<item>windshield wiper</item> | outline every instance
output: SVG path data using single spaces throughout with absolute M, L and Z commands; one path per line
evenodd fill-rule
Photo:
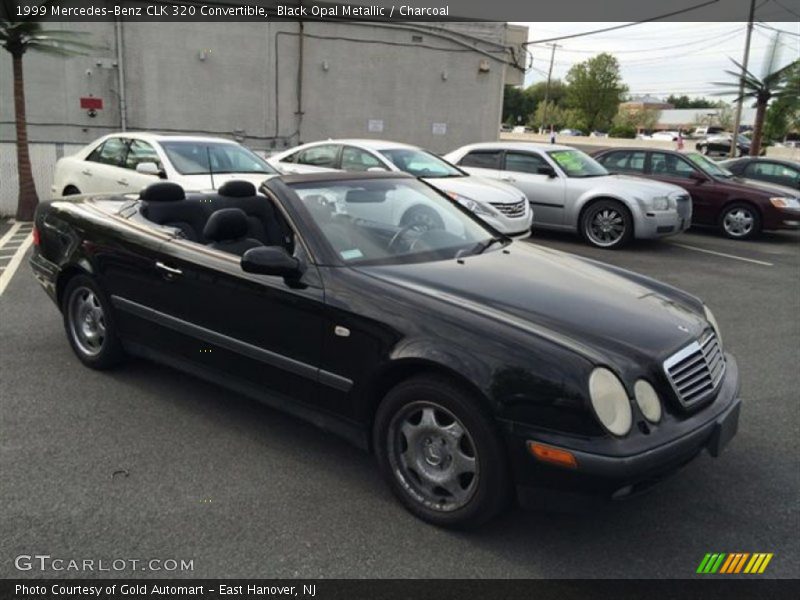
M 481 254 L 490 247 L 496 243 L 500 243 L 505 241 L 505 238 L 497 237 L 493 237 L 486 241 L 478 243 L 475 254 Z

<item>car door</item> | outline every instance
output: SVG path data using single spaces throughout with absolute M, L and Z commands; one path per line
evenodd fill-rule
M 175 333 L 159 348 L 159 352 L 168 354 L 202 376 L 258 397 L 268 395 L 273 402 L 315 405 L 321 401 L 318 394 L 318 370 L 321 358 L 322 331 L 324 319 L 324 294 L 316 268 L 308 259 L 302 244 L 296 244 L 296 255 L 302 256 L 308 267 L 301 282 L 291 283 L 280 277 L 253 274 L 242 271 L 239 256 L 219 251 L 194 242 L 175 238 L 163 246 L 161 258 L 156 266 L 161 273 L 160 289 L 164 291 L 158 297 L 153 318 L 162 322 Z
M 124 166 L 130 140 L 120 137 L 109 137 L 89 155 L 81 166 L 80 185 L 81 191 L 85 193 L 124 193 L 129 191 L 129 184 L 126 178 L 128 174 Z
M 690 195 L 692 199 L 692 221 L 701 224 L 715 224 L 720 209 L 724 201 L 725 196 L 724 192 L 720 191 L 714 179 L 702 172 L 682 156 L 672 153 L 650 152 L 649 172 L 652 178 L 684 188 Z
M 526 151 L 506 150 L 504 157 L 500 179 L 520 189 L 526 196 L 533 209 L 534 219 L 534 225 L 560 226 L 564 224 L 565 218 L 565 181 L 554 167 L 548 163 L 546 159 L 538 154 Z M 552 169 L 554 176 L 540 173 L 540 169 Z
M 612 173 L 618 173 L 636 176 L 644 176 L 646 160 L 646 152 L 639 150 L 619 150 L 603 154 L 595 159 Z
M 136 171 L 137 165 L 141 163 L 154 163 L 161 169 L 161 160 L 156 151 L 149 143 L 136 139 L 131 139 L 128 146 L 128 151 L 125 158 L 124 165 L 126 172 L 119 178 L 118 183 L 122 186 L 126 188 L 128 192 L 137 193 L 152 183 L 159 181 L 159 176 L 155 175 L 140 173 Z
M 470 151 L 466 154 L 458 161 L 457 165 L 464 168 L 468 172 L 472 174 L 498 180 L 501 176 L 503 150 L 499 149 L 476 149 Z

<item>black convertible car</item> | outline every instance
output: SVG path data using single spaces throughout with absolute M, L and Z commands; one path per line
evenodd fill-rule
M 423 182 L 401 174 L 330 173 L 268 178 L 257 195 L 252 183 L 229 181 L 216 192 L 187 194 L 169 181 L 151 185 L 137 197 L 71 197 L 41 205 L 35 218 L 33 272 L 62 312 L 68 340 L 78 358 L 90 368 L 111 368 L 130 353 L 165 363 L 289 411 L 374 452 L 390 486 L 410 512 L 432 523 L 453 526 L 475 525 L 497 514 L 515 494 L 526 505 L 630 495 L 679 468 L 707 448 L 714 457 L 736 432 L 740 404 L 737 363 L 723 349 L 716 321 L 701 301 L 668 285 L 610 266 L 503 237 Z M 436 218 L 401 226 L 398 218 L 410 203 Z

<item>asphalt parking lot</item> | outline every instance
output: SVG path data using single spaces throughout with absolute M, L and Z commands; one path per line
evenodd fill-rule
M 485 578 L 536 577 L 691 577 L 706 552 L 774 552 L 766 577 L 800 577 L 800 447 L 800 369 L 800 236 L 797 232 L 772 233 L 752 242 L 733 242 L 700 230 L 659 242 L 638 242 L 617 253 L 592 249 L 570 235 L 537 234 L 531 242 L 603 260 L 675 284 L 703 298 L 718 316 L 726 348 L 737 357 L 741 370 L 743 407 L 739 433 L 718 460 L 705 455 L 645 495 L 579 515 L 513 511 L 476 532 L 458 533 L 433 528 L 405 513 L 382 482 L 371 457 L 312 426 L 172 370 L 138 360 L 110 373 L 83 369 L 68 347 L 58 311 L 38 286 L 24 262 L 0 297 L 0 577 L 30 576 L 14 569 L 16 555 L 40 553 L 67 558 L 155 558 L 194 559 L 192 573 L 136 573 L 140 575 L 211 577 L 478 577 Z

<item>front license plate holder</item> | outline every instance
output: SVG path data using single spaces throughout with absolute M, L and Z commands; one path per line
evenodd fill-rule
M 719 456 L 723 449 L 730 441 L 738 431 L 738 424 L 741 402 L 737 400 L 736 404 L 726 413 L 717 420 L 711 435 L 707 448 L 711 456 L 715 457 Z

